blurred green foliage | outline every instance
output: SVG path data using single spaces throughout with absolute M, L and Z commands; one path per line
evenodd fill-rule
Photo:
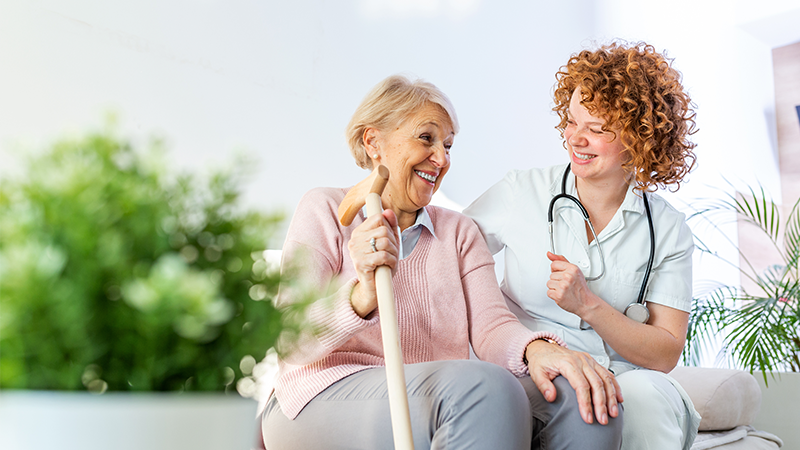
M 221 391 L 235 388 L 243 358 L 261 360 L 275 341 L 284 324 L 272 301 L 280 278 L 262 256 L 269 237 L 280 222 L 280 216 L 245 210 L 239 205 L 239 186 L 245 161 L 207 176 L 169 173 L 162 145 L 155 141 L 140 150 L 110 129 L 58 142 L 44 152 L 27 157 L 22 171 L 0 185 L 0 388 L 110 391 Z

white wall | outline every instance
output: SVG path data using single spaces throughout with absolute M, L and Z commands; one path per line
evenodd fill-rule
M 550 109 L 554 73 L 572 53 L 593 42 L 615 37 L 648 41 L 673 57 L 698 108 L 698 167 L 678 194 L 669 197 L 679 208 L 698 196 L 716 195 L 723 176 L 736 184 L 760 182 L 779 198 L 770 48 L 800 40 L 800 3 L 796 0 L 643 2 L 631 0 L 571 0 L 556 2 L 536 0 L 293 0 L 172 0 L 166 1 L 0 0 L 0 165 L 7 171 L 19 147 L 42 145 L 65 133 L 79 132 L 102 123 L 104 111 L 117 110 L 123 129 L 143 139 L 155 131 L 167 138 L 178 166 L 200 167 L 228 159 L 237 148 L 261 159 L 246 195 L 251 204 L 268 209 L 281 209 L 290 215 L 303 192 L 317 185 L 347 186 L 366 175 L 354 165 L 344 142 L 343 129 L 362 96 L 378 81 L 391 73 L 404 72 L 428 79 L 448 93 L 457 108 L 462 127 L 453 151 L 453 166 L 441 190 L 447 198 L 464 207 L 511 168 L 549 165 L 565 160 Z M 736 271 L 697 263 L 696 279 L 712 278 L 735 284 Z
M 366 175 L 353 162 L 346 147 L 343 130 L 357 104 L 372 86 L 391 73 L 404 72 L 428 79 L 446 91 L 456 105 L 462 127 L 453 152 L 453 166 L 441 191 L 452 200 L 465 206 L 511 168 L 555 163 L 564 159 L 551 113 L 549 96 L 557 67 L 594 32 L 593 1 L 577 0 L 558 2 L 455 0 L 230 1 L 194 0 L 101 2 L 81 0 L 1 0 L 0 19 L 0 150 L 13 154 L 19 145 L 41 145 L 66 132 L 78 132 L 102 122 L 105 110 L 117 110 L 123 128 L 143 137 L 155 132 L 166 136 L 178 165 L 199 166 L 226 159 L 239 147 L 262 159 L 247 195 L 252 203 L 268 209 L 281 208 L 290 214 L 303 192 L 317 185 L 347 186 Z

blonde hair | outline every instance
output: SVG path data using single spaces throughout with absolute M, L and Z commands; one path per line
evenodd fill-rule
M 429 103 L 438 104 L 447 114 L 452 124 L 454 133 L 458 133 L 459 129 L 458 120 L 453 106 L 448 97 L 434 85 L 421 79 L 412 81 L 403 75 L 393 75 L 388 77 L 375 86 L 366 96 L 356 110 L 346 128 L 346 138 L 353 156 L 358 166 L 365 169 L 372 169 L 372 161 L 367 152 L 363 140 L 364 133 L 367 128 L 374 128 L 384 132 L 400 125 L 413 114 Z

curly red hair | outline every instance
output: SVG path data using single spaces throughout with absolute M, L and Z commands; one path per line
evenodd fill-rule
M 696 130 L 694 106 L 681 83 L 681 73 L 671 67 L 672 60 L 655 51 L 654 47 L 642 42 L 630 45 L 615 42 L 593 50 L 585 50 L 572 56 L 556 75 L 557 83 L 554 93 L 554 110 L 560 116 L 560 122 L 556 127 L 563 136 L 567 123 L 568 108 L 573 92 L 580 86 L 582 96 L 581 103 L 592 115 L 606 119 L 603 130 L 619 132 L 626 154 L 622 168 L 632 175 L 637 190 L 653 190 L 671 185 L 678 189 L 683 178 L 694 166 L 696 157 L 692 150 L 696 145 L 688 139 Z

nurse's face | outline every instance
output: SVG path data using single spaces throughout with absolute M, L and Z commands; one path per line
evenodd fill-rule
M 581 92 L 580 87 L 574 91 L 569 105 L 567 125 L 564 131 L 564 137 L 571 161 L 571 169 L 575 176 L 585 180 L 604 181 L 611 181 L 626 180 L 627 176 L 622 168 L 624 147 L 619 136 L 619 130 L 615 128 L 616 133 L 602 129 L 606 119 L 591 114 L 580 102 L 581 98 Z

